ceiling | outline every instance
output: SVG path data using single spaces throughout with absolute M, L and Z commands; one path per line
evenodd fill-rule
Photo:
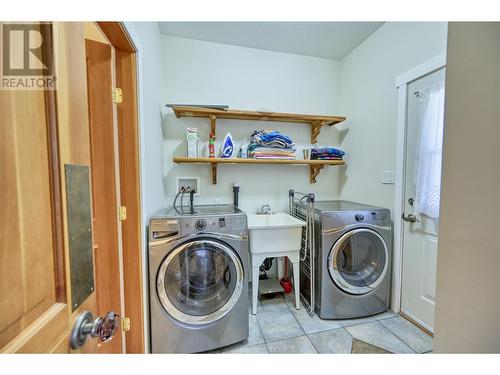
M 167 35 L 239 46 L 310 56 L 339 60 L 343 58 L 351 51 L 383 24 L 383 22 L 160 22 L 160 29 L 162 34 Z

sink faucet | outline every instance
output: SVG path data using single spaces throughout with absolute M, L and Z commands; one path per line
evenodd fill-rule
M 272 214 L 270 205 L 262 205 L 260 209 L 260 214 Z

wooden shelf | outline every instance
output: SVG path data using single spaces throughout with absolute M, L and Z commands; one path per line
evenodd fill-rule
M 275 159 L 255 159 L 249 158 L 245 159 L 233 158 L 198 158 L 178 157 L 174 157 L 173 161 L 177 163 L 187 163 L 210 164 L 212 168 L 212 180 L 213 184 L 217 184 L 217 164 L 269 164 L 292 165 L 307 165 L 310 169 L 310 182 L 315 184 L 317 175 L 325 165 L 343 165 L 346 163 L 342 160 L 297 160 Z
M 236 110 L 232 109 L 224 110 L 199 107 L 181 106 L 171 106 L 177 118 L 186 117 L 191 117 L 208 118 L 211 122 L 211 131 L 215 134 L 217 119 L 231 119 L 244 120 L 265 121 L 284 122 L 305 124 L 309 124 L 311 128 L 311 144 L 315 144 L 322 127 L 335 125 L 341 122 L 345 121 L 345 117 L 298 114 L 285 113 L 267 112 Z

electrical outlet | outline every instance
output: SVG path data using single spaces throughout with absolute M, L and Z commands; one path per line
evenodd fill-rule
M 382 183 L 385 184 L 394 184 L 394 171 L 390 170 L 392 171 L 383 171 L 383 179 Z

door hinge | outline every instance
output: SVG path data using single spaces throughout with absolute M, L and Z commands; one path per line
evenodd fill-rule
M 127 216 L 126 206 L 120 206 L 119 209 L 119 220 L 122 221 L 126 220 Z
M 123 95 L 122 97 L 122 92 L 121 88 L 113 88 L 112 91 L 112 101 L 115 103 L 122 103 Z
M 123 317 L 121 320 L 121 331 L 125 332 L 130 331 L 130 319 L 127 317 Z

